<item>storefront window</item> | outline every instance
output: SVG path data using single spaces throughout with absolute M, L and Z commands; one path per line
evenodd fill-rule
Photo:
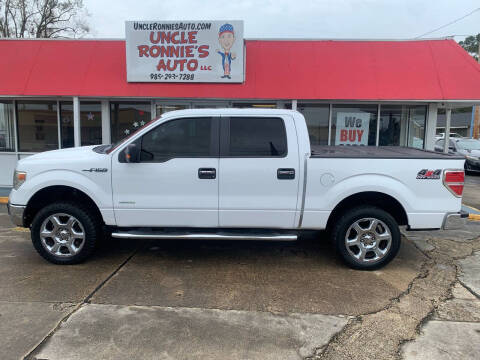
M 272 103 L 260 103 L 242 102 L 235 102 L 237 103 L 233 103 L 233 108 L 262 108 L 266 109 L 271 108 L 277 108 L 277 106 L 276 102 Z
M 37 152 L 56 149 L 58 148 L 58 135 L 57 112 L 57 103 L 53 101 L 33 102 L 35 101 L 17 101 L 17 117 L 19 145 L 19 151 L 26 152 Z
M 378 105 L 334 105 L 333 108 L 331 130 L 331 145 L 376 145 L 376 137 L 377 117 Z
M 159 116 L 170 111 L 181 110 L 190 108 L 189 104 L 157 104 L 156 107 L 156 115 Z
M 422 149 L 424 148 L 425 130 L 426 116 L 427 110 L 426 106 L 410 106 L 409 109 L 409 114 L 408 137 L 407 146 Z
M 80 115 L 81 137 L 81 146 L 95 145 L 102 144 L 102 121 L 101 102 L 80 102 Z
M 328 145 L 328 138 L 329 116 L 329 105 L 311 104 L 297 103 L 297 110 L 302 113 L 306 120 L 307 125 L 309 133 L 310 143 L 313 145 Z
M 0 101 L 0 151 L 15 151 L 14 125 L 13 112 L 13 106 L 12 102 Z
M 197 102 L 199 103 L 194 103 L 192 104 L 192 108 L 202 109 L 213 108 L 228 108 L 228 102 L 216 102 L 212 103 L 206 102 Z
M 60 108 L 61 142 L 61 148 L 67 148 L 74 147 L 74 132 L 73 109 L 73 102 L 60 102 Z
M 126 137 L 151 120 L 151 106 L 150 102 L 137 102 L 133 103 L 117 102 L 110 102 L 111 118 L 111 132 L 112 142 L 116 142 Z
M 382 105 L 380 113 L 379 144 L 381 146 L 399 146 L 404 144 L 401 140 L 401 132 L 402 124 L 406 124 L 407 110 L 406 106 L 386 105 Z

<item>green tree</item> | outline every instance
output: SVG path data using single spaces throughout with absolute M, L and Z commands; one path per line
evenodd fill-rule
M 82 0 L 0 0 L 0 37 L 11 38 L 50 38 L 73 37 L 81 37 L 90 31 L 86 20 L 88 13 L 84 7 Z
M 480 34 L 475 35 L 472 35 L 465 38 L 465 40 L 459 42 L 460 47 L 461 46 L 471 55 L 478 61 L 479 54 L 478 51 L 479 44 L 480 38 Z

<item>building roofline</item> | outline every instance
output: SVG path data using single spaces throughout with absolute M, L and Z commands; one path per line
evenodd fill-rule
M 296 37 L 286 38 L 244 38 L 245 41 L 299 41 L 297 42 L 306 41 L 321 41 L 344 42 L 399 42 L 426 41 L 454 40 L 453 36 L 445 36 L 447 37 L 427 38 L 398 38 L 400 39 L 392 38 L 300 38 Z M 0 38 L 0 41 L 81 41 L 117 41 L 124 42 L 126 38 L 95 38 L 90 38 Z

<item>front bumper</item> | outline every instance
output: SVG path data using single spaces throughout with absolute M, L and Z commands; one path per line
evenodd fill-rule
M 466 223 L 466 221 L 467 217 L 468 219 L 469 213 L 462 210 L 462 211 L 455 213 L 448 213 L 446 214 L 443 222 L 442 229 L 447 230 L 452 230 L 461 229 Z
M 14 205 L 10 204 L 8 201 L 7 206 L 7 210 L 11 220 L 14 225 L 22 227 L 24 226 L 24 213 L 26 206 Z

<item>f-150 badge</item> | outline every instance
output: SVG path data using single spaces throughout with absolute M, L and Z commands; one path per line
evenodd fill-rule
M 108 171 L 108 169 L 106 168 L 91 168 L 89 169 L 84 169 L 81 171 L 88 172 L 97 172 L 104 173 Z
M 421 169 L 417 174 L 416 180 L 417 179 L 440 179 L 440 177 L 442 170 L 440 169 L 433 170 L 425 169 Z

